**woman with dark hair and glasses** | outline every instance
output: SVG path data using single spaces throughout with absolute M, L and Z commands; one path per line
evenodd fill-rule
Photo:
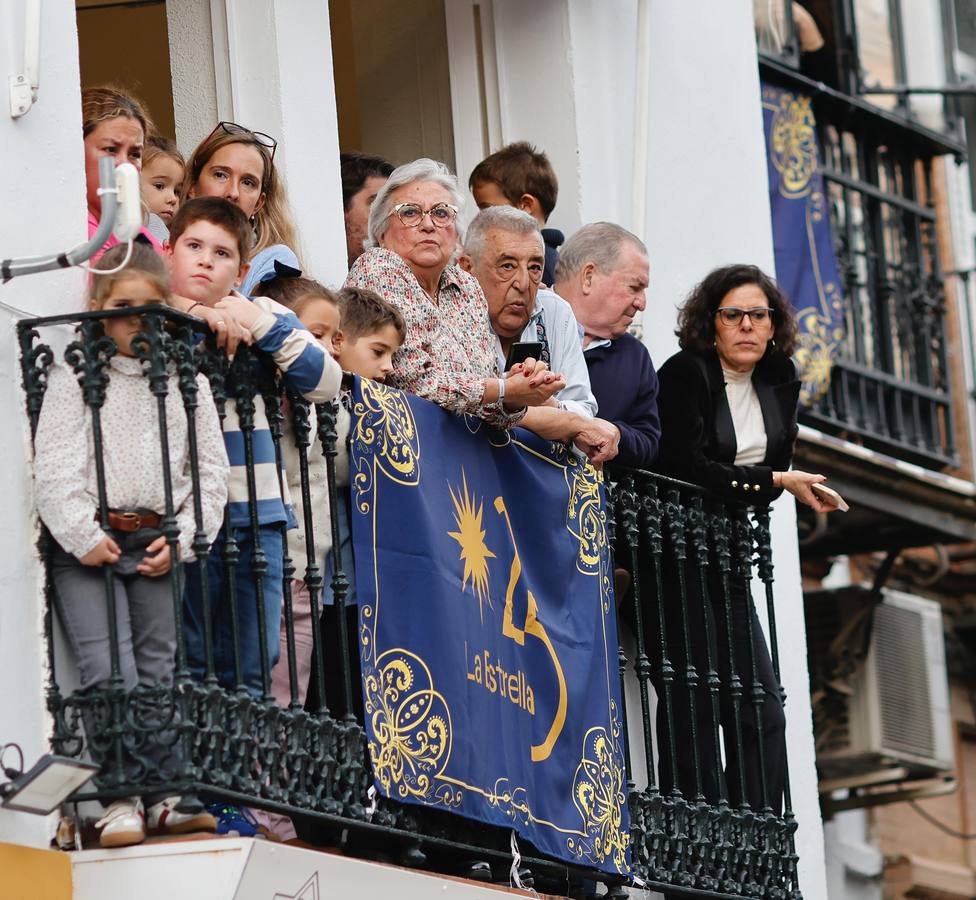
M 714 270 L 694 288 L 679 312 L 677 334 L 681 349 L 659 369 L 662 436 L 658 468 L 667 475 L 708 488 L 714 495 L 743 504 L 735 514 L 745 515 L 744 506 L 768 505 L 785 490 L 820 513 L 833 509 L 814 494 L 812 485 L 825 481 L 824 476 L 789 469 L 797 433 L 797 410 L 800 384 L 792 358 L 797 328 L 789 302 L 773 280 L 754 265 L 733 265 Z M 718 802 L 719 792 L 709 697 L 704 675 L 708 667 L 705 638 L 712 634 L 714 659 L 721 681 L 721 720 L 725 742 L 727 792 L 722 792 L 734 807 L 745 801 L 757 812 L 763 804 L 758 759 L 765 758 L 767 801 L 775 810 L 781 806 L 785 769 L 785 724 L 780 693 L 761 626 L 750 601 L 748 572 L 731 578 L 731 636 L 721 581 L 713 565 L 708 567 L 708 598 L 700 597 L 698 573 L 689 564 L 685 579 L 692 660 L 685 659 L 678 573 L 673 567 L 665 573 L 665 604 L 669 659 L 677 675 L 672 692 L 672 714 L 677 753 L 677 774 L 670 771 L 669 753 L 661 752 L 661 790 L 668 791 L 675 784 L 689 800 L 696 794 L 695 752 L 690 752 L 694 724 L 702 788 L 708 802 Z M 761 731 L 750 706 L 753 655 L 764 696 Z M 736 724 L 728 688 L 732 662 L 743 687 L 740 721 Z M 694 723 L 691 719 L 688 691 L 681 676 L 690 662 L 699 673 Z M 658 704 L 658 731 L 661 748 L 668 747 L 665 704 Z M 736 732 L 740 734 L 743 756 L 740 768 Z M 651 641 L 659 662 L 662 650 Z
M 395 169 L 370 206 L 366 251 L 355 261 L 345 285 L 372 290 L 397 307 L 406 319 L 406 337 L 393 359 L 394 367 L 387 383 L 437 403 L 453 413 L 476 415 L 498 427 L 511 428 L 526 407 L 541 405 L 565 386 L 562 378 L 543 363 L 530 359 L 500 378 L 486 299 L 477 280 L 454 263 L 460 241 L 457 217 L 462 201 L 456 178 L 443 163 L 421 158 Z
M 789 302 L 772 279 L 753 265 L 732 265 L 714 270 L 693 290 L 679 312 L 677 333 L 681 350 L 661 366 L 659 403 L 662 425 L 660 467 L 670 475 L 703 486 L 720 495 L 752 505 L 767 505 L 785 489 L 801 502 L 819 511 L 829 510 L 813 492 L 810 485 L 825 481 L 824 476 L 789 470 L 797 431 L 797 410 L 800 385 L 792 358 L 797 328 Z
M 288 206 L 283 178 L 273 165 L 277 142 L 269 135 L 231 122 L 220 122 L 197 147 L 188 160 L 181 196 L 187 198 L 212 196 L 227 199 L 243 211 L 255 230 L 255 241 L 250 262 L 251 268 L 240 288 L 247 296 L 258 283 L 279 274 L 282 264 L 293 274 L 300 274 L 297 233 Z

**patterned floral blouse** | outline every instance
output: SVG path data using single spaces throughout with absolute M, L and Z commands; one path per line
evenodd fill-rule
M 483 404 L 484 379 L 499 377 L 495 349 L 495 337 L 491 329 L 486 299 L 476 279 L 455 265 L 448 266 L 441 275 L 436 303 L 423 289 L 405 260 L 393 251 L 383 248 L 371 248 L 356 260 L 346 280 L 346 285 L 373 290 L 400 310 L 406 323 L 405 341 L 393 357 L 394 369 L 388 379 L 389 384 L 429 400 L 454 413 L 474 415 L 499 428 L 510 428 L 521 419 L 523 412 L 507 413 L 499 402 Z

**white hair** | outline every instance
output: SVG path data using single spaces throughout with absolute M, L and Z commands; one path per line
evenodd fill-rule
M 574 233 L 560 249 L 555 275 L 556 282 L 573 277 L 588 263 L 592 263 L 604 273 L 614 271 L 623 245 L 628 242 L 635 246 L 642 254 L 647 255 L 647 250 L 642 241 L 629 231 L 618 225 L 606 222 L 596 222 L 584 226 Z
M 420 158 L 395 168 L 386 183 L 378 192 L 371 206 L 367 226 L 368 235 L 363 246 L 367 248 L 378 246 L 389 225 L 389 218 L 392 212 L 391 195 L 398 188 L 418 182 L 432 182 L 446 189 L 451 195 L 453 204 L 460 210 L 463 205 L 463 199 L 456 177 L 445 164 L 428 158 Z M 460 218 L 454 221 L 459 240 L 462 238 Z
M 468 226 L 464 243 L 464 253 L 476 262 L 479 261 L 484 248 L 488 232 L 494 228 L 514 235 L 526 236 L 534 234 L 538 237 L 541 247 L 544 253 L 544 244 L 537 221 L 529 214 L 516 208 L 507 206 L 490 206 L 480 211 Z

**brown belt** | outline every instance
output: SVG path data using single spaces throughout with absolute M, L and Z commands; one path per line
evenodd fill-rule
M 141 514 L 129 511 L 108 510 L 108 524 L 114 530 L 130 533 L 135 532 L 143 528 L 150 528 L 157 529 L 161 524 L 161 515 L 154 513 Z

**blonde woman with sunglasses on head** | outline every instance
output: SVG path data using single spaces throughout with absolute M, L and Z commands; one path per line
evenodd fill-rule
M 256 284 L 275 274 L 275 261 L 297 271 L 300 267 L 296 229 L 289 209 L 283 179 L 273 163 L 278 141 L 269 135 L 231 122 L 219 122 L 212 132 L 197 147 L 189 159 L 181 194 L 184 198 L 203 197 L 219 197 L 228 200 L 241 209 L 254 228 L 255 242 L 250 261 L 252 267 L 241 286 L 241 293 L 249 295 Z

